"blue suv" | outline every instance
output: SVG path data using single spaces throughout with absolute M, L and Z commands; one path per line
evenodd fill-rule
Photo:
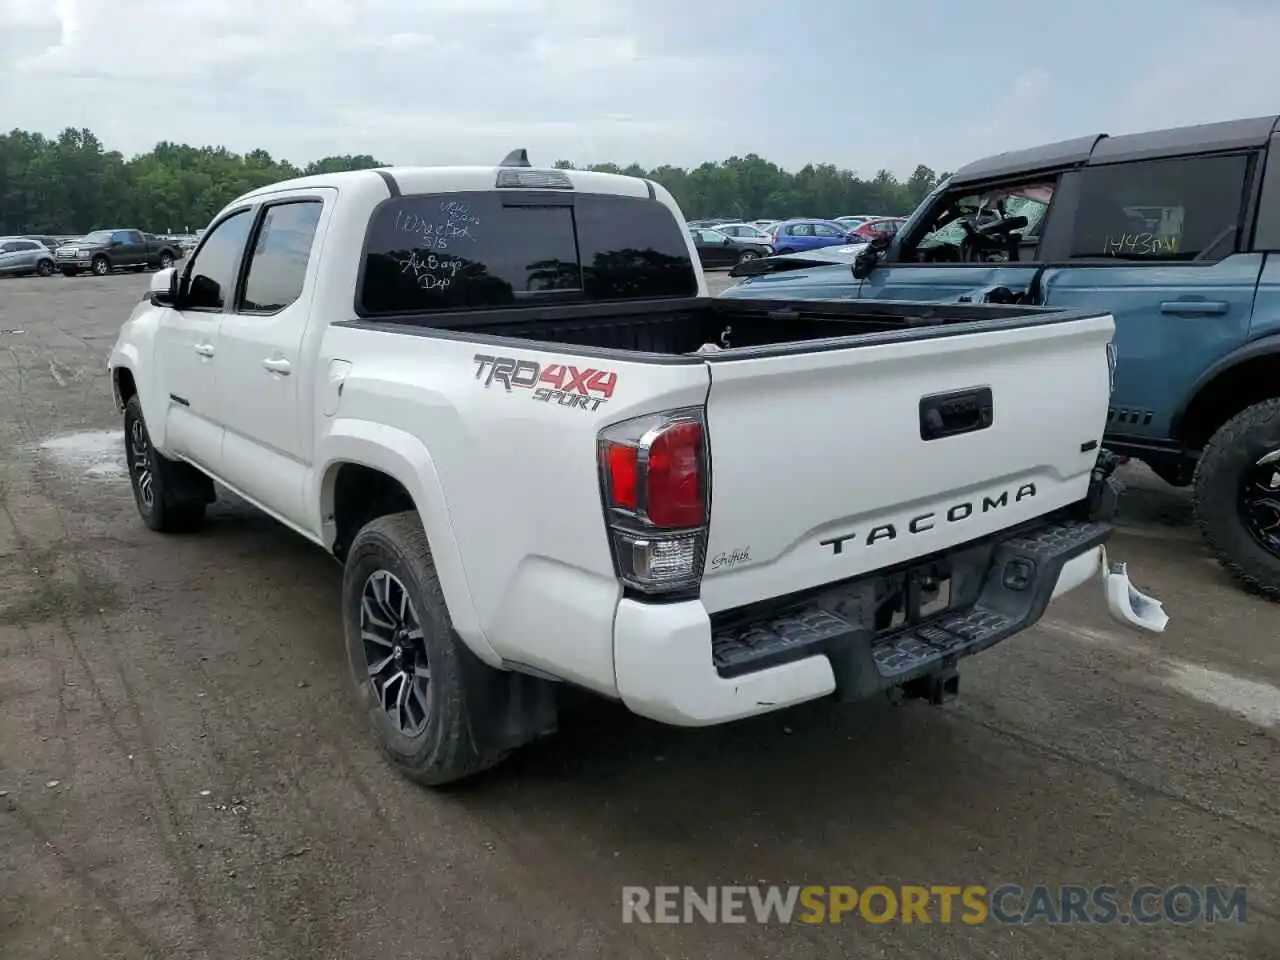
M 1119 136 L 1094 135 L 979 160 L 959 170 L 927 197 L 892 239 L 876 239 L 849 266 L 760 260 L 757 275 L 725 293 L 724 297 L 845 298 L 956 302 L 999 302 L 1106 310 L 1115 316 L 1116 381 L 1104 440 L 1109 451 L 1144 461 L 1171 485 L 1192 485 L 1198 525 L 1218 559 L 1243 584 L 1280 601 L 1280 117 L 1270 116 Z
M 787 254 L 830 246 L 862 242 L 864 238 L 854 236 L 851 229 L 833 221 L 810 219 L 793 219 L 779 222 L 773 227 L 771 245 L 776 253 Z

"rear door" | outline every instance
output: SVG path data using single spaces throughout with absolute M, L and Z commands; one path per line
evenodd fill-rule
M 702 600 L 714 612 L 898 564 L 989 534 L 1084 498 L 1106 416 L 1110 371 L 1106 348 L 1115 328 L 1109 316 L 1099 316 L 985 331 L 980 324 L 940 337 L 770 357 L 709 360 L 711 382 L 707 404 L 712 486 L 708 554 L 746 557 L 727 568 L 709 565 L 702 583 Z M 935 437 L 930 409 L 976 411 L 965 431 Z
M 1002 286 L 1014 293 L 1026 293 L 1041 264 L 1041 242 L 1055 222 L 1053 201 L 1058 182 L 1057 174 L 1048 174 L 1014 183 L 997 183 L 982 187 L 966 186 L 938 195 L 921 218 L 900 232 L 886 259 L 863 281 L 860 290 L 861 299 L 980 302 L 989 290 Z M 1016 232 L 1022 237 L 1011 259 L 1009 246 L 990 243 L 979 246 L 970 241 L 962 221 L 980 225 L 1000 220 L 1000 207 L 1009 216 L 1026 216 L 1029 224 Z
M 1064 266 L 1051 267 L 1043 273 L 1043 295 L 1046 305 L 1109 311 L 1116 317 L 1117 372 L 1108 432 L 1111 439 L 1130 437 L 1142 442 L 1170 439 L 1176 410 L 1203 371 L 1246 340 L 1264 254 L 1243 252 L 1248 187 L 1254 162 L 1247 153 L 1099 164 L 1068 175 L 1079 178 L 1078 198 Z

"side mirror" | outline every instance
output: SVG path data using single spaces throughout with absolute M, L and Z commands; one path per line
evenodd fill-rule
M 892 238 L 885 236 L 877 236 L 872 239 L 856 254 L 852 268 L 853 278 L 860 280 L 864 279 L 872 274 L 878 264 L 883 253 L 890 245 Z
M 732 245 L 732 239 L 726 236 L 720 243 L 724 246 L 728 246 Z
M 149 287 L 148 298 L 153 305 L 172 307 L 176 306 L 178 281 L 177 272 L 175 268 L 170 267 L 156 272 L 152 277 Z

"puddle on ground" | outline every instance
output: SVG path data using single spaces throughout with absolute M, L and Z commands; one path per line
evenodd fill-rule
M 97 479 L 115 480 L 129 477 L 125 458 L 123 432 L 116 430 L 77 433 L 51 437 L 39 443 L 39 450 L 69 472 Z

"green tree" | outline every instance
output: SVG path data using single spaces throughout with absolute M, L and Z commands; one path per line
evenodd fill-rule
M 216 212 L 240 194 L 270 183 L 299 176 L 388 166 L 369 155 L 329 156 L 298 166 L 259 148 L 240 155 L 221 147 L 159 142 L 151 151 L 129 158 L 108 150 L 89 129 L 67 128 L 55 137 L 17 129 L 0 135 L 0 233 L 72 233 L 113 226 L 128 226 L 156 232 L 186 232 L 206 225 Z M 908 213 L 947 176 L 920 164 L 905 182 L 883 169 L 867 180 L 834 164 L 810 163 L 792 173 L 754 153 L 687 169 L 666 164 L 649 170 L 637 164 L 600 163 L 584 168 L 647 178 L 670 190 L 687 217 L 778 218 L 789 216 L 834 216 L 863 213 L 900 215 Z M 556 168 L 575 170 L 573 161 L 559 160 Z

